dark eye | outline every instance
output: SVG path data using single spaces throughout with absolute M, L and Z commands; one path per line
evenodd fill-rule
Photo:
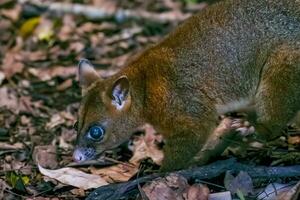
M 103 137 L 105 132 L 104 131 L 103 127 L 102 127 L 98 125 L 97 126 L 93 126 L 89 129 L 88 136 L 89 137 L 94 140 L 100 141 Z

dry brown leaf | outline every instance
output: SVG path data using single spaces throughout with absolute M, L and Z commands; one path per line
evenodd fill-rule
M 0 85 L 1 85 L 5 78 L 5 74 L 1 71 L 0 72 Z
M 17 21 L 19 19 L 21 11 L 21 5 L 16 4 L 18 5 L 14 6 L 14 8 L 10 9 L 1 9 L 1 15 L 3 15 L 8 18 L 12 20 L 13 21 Z
M 157 143 L 161 143 L 163 139 L 161 135 L 157 134 L 153 127 L 147 124 L 142 128 L 145 130 L 145 134 L 146 135 L 137 137 L 133 142 L 133 155 L 129 162 L 134 164 L 135 165 L 139 165 L 141 161 L 147 158 L 152 158 L 153 162 L 159 165 L 161 165 L 164 155 L 162 149 L 159 149 Z
M 62 183 L 67 185 L 71 185 L 85 190 L 98 187 L 103 186 L 108 184 L 104 179 L 97 175 L 88 174 L 76 169 L 67 167 L 55 170 L 49 170 L 42 167 L 38 164 L 39 171 L 44 175 L 57 180 Z
M 37 51 L 29 51 L 21 52 L 22 60 L 25 61 L 36 62 L 34 61 L 45 60 L 47 57 L 46 53 L 48 52 L 39 50 Z
M 149 200 L 168 200 L 170 199 L 175 200 L 184 200 L 185 192 L 186 190 L 189 186 L 186 179 L 183 177 L 177 174 L 170 174 L 170 175 L 164 178 L 158 178 L 153 181 L 149 182 L 151 183 L 146 183 L 142 188 Z
M 19 61 L 21 60 L 20 55 L 17 54 L 19 53 L 12 51 L 10 51 L 6 53 L 2 62 L 3 64 L 1 68 L 3 73 L 4 73 L 6 78 L 11 78 L 14 74 L 22 72 L 24 68 L 24 64 L 21 62 Z
M 97 174 L 99 175 L 107 181 L 110 182 L 123 182 L 127 181 L 138 172 L 138 166 L 133 165 L 126 163 L 122 164 L 120 164 L 113 166 L 108 167 L 99 169 L 97 169 L 93 167 L 91 169 L 91 173 L 93 174 Z
M 4 180 L 0 179 L 0 199 L 4 199 L 5 195 L 4 197 L 4 190 L 7 189 L 11 189 L 11 188 Z
M 288 136 L 288 143 L 291 144 L 295 145 L 300 144 L 300 135 L 295 135 L 297 136 Z
M 139 166 L 142 161 L 147 158 L 151 158 L 156 164 L 160 165 L 162 161 L 163 157 L 163 153 L 161 149 L 159 149 L 157 143 L 162 143 L 162 136 L 157 134 L 153 127 L 147 124 L 140 128 L 145 130 L 145 135 L 140 136 L 136 136 L 133 142 L 133 148 L 132 146 L 133 155 L 129 162 L 130 163 L 122 163 L 117 165 L 99 169 L 91 168 L 91 174 L 98 174 L 102 176 L 106 180 L 110 182 L 122 182 L 127 181 L 138 172 Z
M 185 196 L 186 196 L 185 200 L 208 200 L 209 198 L 209 194 L 210 192 L 208 187 L 204 185 L 200 184 L 195 184 L 191 186 L 190 186 L 187 191 Z
M 71 67 L 55 66 L 55 67 L 44 69 L 30 68 L 29 67 L 28 72 L 37 77 L 41 80 L 45 81 L 50 80 L 55 77 L 57 77 L 68 78 L 68 77 L 76 75 L 77 69 L 77 68 L 73 66 Z
M 68 79 L 66 80 L 55 88 L 59 91 L 63 91 L 67 89 L 72 86 L 73 81 L 71 80 L 73 79 Z
M 51 117 L 50 122 L 49 121 L 46 125 L 46 129 L 50 130 L 57 126 L 65 123 L 66 122 L 65 118 L 61 117 L 63 116 L 58 113 L 55 114 L 51 116 L 53 117 Z
M 13 145 L 5 143 L 6 142 L 0 142 L 0 149 L 13 150 L 24 149 L 24 145 L 23 144 L 18 142 L 19 143 L 14 143 Z
M 0 90 L 0 107 L 6 107 L 7 109 L 14 110 L 18 107 L 18 99 L 16 95 L 15 91 L 14 91 L 9 88 L 5 87 L 1 87 Z
M 70 192 L 75 195 L 81 197 L 85 197 L 86 195 L 84 190 L 79 188 L 80 189 L 72 189 Z
M 58 163 L 56 157 L 56 147 L 51 145 L 47 145 L 43 146 L 36 146 L 34 149 L 33 154 L 32 156 L 35 162 L 44 167 L 52 169 L 56 168 L 58 165 Z
M 287 191 L 281 193 L 277 196 L 276 200 L 298 200 L 300 197 L 300 180 L 296 185 Z

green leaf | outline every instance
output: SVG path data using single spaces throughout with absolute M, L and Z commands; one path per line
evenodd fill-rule
M 40 22 L 40 17 L 33 17 L 35 18 L 31 18 L 25 21 L 22 25 L 20 29 L 20 35 L 24 38 L 25 38 L 32 34 L 32 33 L 37 26 Z
M 23 181 L 21 177 L 20 176 L 17 180 L 14 188 L 19 191 L 26 193 L 26 189 Z

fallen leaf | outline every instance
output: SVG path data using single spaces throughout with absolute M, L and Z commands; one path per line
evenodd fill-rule
M 15 150 L 24 149 L 24 145 L 21 143 L 14 143 L 13 145 L 5 143 L 6 142 L 0 142 L 0 149 L 13 150 Z
M 56 168 L 58 165 L 57 159 L 56 156 L 56 147 L 51 145 L 47 145 L 43 146 L 36 146 L 34 149 L 33 154 L 32 156 L 35 162 L 44 167 L 52 169 Z
M 253 193 L 253 183 L 251 178 L 248 174 L 248 173 L 242 171 L 235 177 L 229 173 L 231 172 L 226 172 L 226 174 L 224 180 L 224 184 L 225 188 L 231 192 L 232 194 L 236 194 L 246 196 Z
M 88 174 L 76 169 L 67 167 L 55 170 L 49 170 L 42 167 L 38 164 L 39 171 L 44 175 L 57 180 L 62 183 L 67 185 L 71 185 L 85 190 L 98 187 L 103 186 L 108 184 L 104 179 L 97 175 Z
M 61 28 L 59 32 L 55 35 L 57 36 L 59 40 L 64 41 L 66 41 L 70 39 L 74 33 L 74 30 L 77 30 L 76 25 L 76 23 L 73 15 L 71 15 L 67 14 L 63 16 L 62 23 L 63 23 Z
M 300 135 L 295 135 L 297 136 L 288 136 L 288 142 L 289 144 L 298 145 L 300 144 Z
M 163 142 L 162 136 L 156 133 L 152 126 L 146 124 L 139 129 L 146 131 L 144 135 L 135 136 L 133 139 L 133 143 L 131 149 L 133 151 L 133 155 L 129 162 L 130 163 L 122 163 L 112 166 L 104 168 L 98 169 L 91 167 L 91 174 L 98 174 L 102 176 L 106 180 L 110 182 L 122 182 L 127 181 L 138 172 L 139 166 L 144 159 L 151 158 L 156 164 L 160 165 L 163 159 L 163 150 L 159 149 L 158 144 Z
M 0 107 L 6 107 L 7 109 L 14 110 L 17 108 L 18 108 L 18 99 L 14 90 L 11 89 L 6 87 L 1 87 L 0 90 Z
M 4 73 L 0 71 L 0 86 L 2 84 L 5 78 L 5 74 Z
M 54 34 L 53 28 L 54 30 L 54 25 L 52 21 L 45 17 L 41 17 L 38 25 L 35 29 L 34 34 L 35 35 L 37 36 L 39 40 L 44 41 L 50 42 L 51 41 Z
M 257 198 L 259 200 L 277 200 L 276 197 L 277 195 L 281 195 L 281 193 L 289 191 L 293 186 L 288 184 L 275 183 L 271 183 L 261 192 L 260 193 Z
M 297 184 L 287 191 L 283 192 L 278 195 L 276 200 L 299 200 L 300 198 L 300 180 Z
M 209 200 L 232 200 L 231 193 L 228 191 L 225 192 L 213 193 L 209 195 Z
M 134 164 L 135 165 L 139 165 L 141 161 L 147 158 L 151 158 L 156 165 L 161 165 L 162 161 L 164 157 L 163 151 L 158 146 L 158 144 L 163 142 L 162 136 L 156 133 L 152 126 L 151 126 L 147 124 L 141 128 L 145 130 L 145 135 L 135 137 L 133 140 L 133 148 L 132 146 L 133 155 L 129 162 Z
M 20 61 L 21 58 L 18 57 L 20 56 L 17 52 L 13 51 L 7 51 L 2 62 L 3 63 L 1 67 L 2 71 L 5 75 L 6 78 L 10 78 L 17 73 L 21 73 L 22 72 L 24 68 L 24 64 L 21 62 Z
M 73 82 L 73 80 L 72 79 L 68 79 L 66 80 L 55 88 L 59 91 L 63 91 L 67 89 L 72 86 Z
M 15 7 L 11 9 L 3 9 L 1 10 L 1 14 L 10 19 L 13 21 L 17 21 L 19 19 L 21 11 L 22 10 L 21 5 L 15 5 L 17 6 L 13 6 Z
M 123 182 L 127 181 L 138 172 L 138 166 L 127 163 L 123 163 L 125 164 L 119 164 L 112 166 L 104 168 L 98 169 L 91 167 L 90 170 L 92 174 L 97 174 L 101 176 L 102 178 L 108 182 Z
M 183 197 L 185 192 L 189 186 L 186 179 L 183 177 L 177 174 L 170 174 L 170 175 L 164 178 L 158 178 L 150 182 L 145 184 L 142 188 L 142 189 L 149 200 L 170 200 L 168 199 L 177 200 L 183 200 Z
M 75 195 L 81 197 L 85 197 L 86 195 L 84 190 L 79 188 L 80 189 L 72 189 L 70 192 Z
M 52 116 L 50 120 L 51 121 L 46 124 L 46 129 L 49 130 L 50 130 L 57 126 L 65 123 L 66 122 L 65 118 L 61 117 L 63 116 L 58 113 L 57 113 L 53 115 Z
M 4 199 L 4 191 L 7 189 L 12 189 L 4 180 L 0 179 L 0 199 Z
M 36 27 L 37 27 L 40 22 L 40 17 L 33 17 L 35 18 L 31 18 L 25 21 L 20 28 L 20 34 L 23 38 L 27 37 L 32 34 L 32 33 Z
M 208 200 L 209 198 L 209 194 L 210 192 L 208 187 L 204 185 L 200 184 L 195 184 L 191 186 L 190 186 L 187 191 L 186 194 L 186 198 L 184 199 L 189 200 Z
M 73 66 L 71 67 L 56 66 L 49 68 L 45 69 L 29 68 L 28 71 L 30 73 L 38 78 L 43 81 L 51 80 L 52 78 L 57 77 L 67 78 L 71 76 L 75 76 L 77 72 L 77 68 Z
M 48 52 L 39 50 L 37 51 L 29 51 L 21 52 L 22 60 L 26 62 L 33 62 L 37 61 L 44 60 L 47 58 L 47 53 Z
M 24 125 L 28 125 L 31 121 L 31 118 L 28 117 L 24 115 L 22 115 L 20 119 L 21 124 L 24 126 Z

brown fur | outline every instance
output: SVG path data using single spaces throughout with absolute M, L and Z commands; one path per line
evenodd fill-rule
M 211 134 L 217 126 L 219 113 L 215 107 L 229 105 L 242 99 L 256 102 L 253 107 L 257 113 L 257 129 L 263 134 L 274 136 L 278 134 L 283 126 L 295 115 L 300 105 L 300 62 L 299 58 L 300 26 L 300 2 L 295 0 L 226 0 L 212 6 L 193 16 L 166 37 L 163 41 L 147 50 L 130 63 L 119 73 L 105 80 L 100 79 L 86 92 L 83 98 L 79 115 L 79 125 L 78 148 L 84 149 L 88 147 L 96 149 L 97 153 L 115 147 L 130 137 L 131 132 L 138 126 L 146 122 L 152 124 L 166 139 L 165 154 L 162 169 L 167 170 L 185 168 L 196 161 L 192 159 L 201 149 Z M 127 76 L 129 83 L 129 95 L 125 101 L 126 106 L 119 111 L 114 107 L 106 93 L 120 76 Z M 93 122 L 108 123 L 105 138 L 99 142 L 92 142 L 85 137 L 88 128 Z M 88 86 L 83 86 L 84 91 Z

